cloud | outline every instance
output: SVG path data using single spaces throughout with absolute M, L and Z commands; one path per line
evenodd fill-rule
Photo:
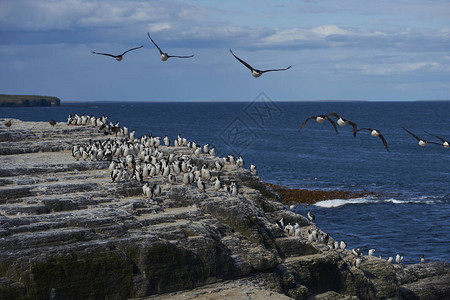
M 424 62 L 409 62 L 386 64 L 358 64 L 351 66 L 347 65 L 343 65 L 337 64 L 336 67 L 338 69 L 342 69 L 347 70 L 352 69 L 366 75 L 383 75 L 402 74 L 406 73 L 410 75 L 415 72 L 417 73 L 436 72 L 446 72 L 450 71 L 450 67 L 435 61 L 426 61 Z

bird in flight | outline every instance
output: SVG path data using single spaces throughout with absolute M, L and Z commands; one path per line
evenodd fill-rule
M 362 128 L 357 130 L 357 131 L 366 130 L 370 131 L 371 136 L 377 137 L 378 135 L 382 141 L 387 151 L 389 152 L 389 149 L 386 141 L 381 132 L 378 130 L 370 128 Z
M 312 116 L 306 119 L 303 123 L 298 131 L 300 131 L 306 124 L 310 119 L 315 119 L 317 123 L 322 123 L 326 120 L 327 120 L 331 123 L 337 134 L 338 132 L 336 125 L 334 121 L 328 117 L 328 115 L 319 115 L 315 116 Z
M 141 44 L 141 46 L 130 49 L 126 51 L 121 54 L 117 55 L 114 55 L 106 53 L 100 53 L 92 51 L 93 54 L 103 55 L 112 57 L 116 59 L 117 61 L 121 61 L 123 59 L 123 55 L 127 54 L 126 53 L 131 51 L 134 50 L 142 48 L 143 47 Z
M 430 133 L 426 131 L 425 131 L 426 133 L 435 137 L 441 140 L 442 141 L 442 145 L 446 148 L 450 148 L 450 142 L 444 139 L 443 138 L 436 135 Z
M 261 70 L 255 69 L 247 63 L 238 57 L 233 53 L 231 49 L 230 50 L 231 54 L 240 62 L 249 69 L 251 70 L 252 74 L 252 76 L 256 78 L 260 77 L 263 73 L 267 72 L 276 71 L 284 71 L 289 69 L 293 66 L 291 64 L 289 67 L 281 69 L 277 69 Z
M 326 116 L 330 116 L 331 115 L 337 118 L 338 119 L 337 122 L 338 125 L 343 126 L 347 124 L 350 124 L 353 128 L 353 136 L 356 137 L 357 127 L 355 123 L 351 121 L 345 119 L 341 117 L 336 113 L 332 112 L 334 113 L 330 113 Z
M 428 141 L 420 138 L 416 135 L 410 131 L 408 130 L 404 127 L 401 127 L 418 141 L 418 145 L 422 147 L 424 147 L 429 143 L 441 145 L 439 143 L 433 142 Z
M 161 50 L 161 49 L 153 40 L 148 32 L 147 31 L 148 36 L 152 42 L 159 51 L 161 56 L 161 60 L 163 61 L 167 61 L 169 57 L 170 58 L 172 57 L 179 58 L 190 58 L 194 56 L 194 55 L 185 56 L 181 56 L 169 55 Z

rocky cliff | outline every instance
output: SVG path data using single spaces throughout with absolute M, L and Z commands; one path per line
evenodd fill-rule
M 77 160 L 72 156 L 72 145 L 115 139 L 115 135 L 107 135 L 90 126 L 69 126 L 62 122 L 53 127 L 49 123 L 13 120 L 10 128 L 3 126 L 6 120 L 0 120 L 0 288 L 0 299 L 123 299 L 145 297 L 152 299 L 382 299 L 448 299 L 450 295 L 450 279 L 449 264 L 436 262 L 413 265 L 392 264 L 379 258 L 364 256 L 356 257 L 349 250 L 331 249 L 332 237 L 327 243 L 318 238 L 309 241 L 312 231 L 323 237 L 323 232 L 305 218 L 286 209 L 275 192 L 247 169 L 228 162 L 221 170 L 211 168 L 212 178 L 219 176 L 223 184 L 237 183 L 237 194 L 215 189 L 213 182 L 205 181 L 205 192 L 200 191 L 196 184 L 183 184 L 183 173 L 175 175 L 176 181 L 171 183 L 162 175 L 147 176 L 141 184 L 134 179 L 112 182 L 108 161 L 95 159 Z M 185 146 L 158 146 L 161 157 L 185 157 L 198 166 L 213 166 L 219 158 L 206 154 L 194 154 L 193 150 Z M 162 193 L 151 199 L 143 194 L 143 182 L 161 185 Z M 282 229 L 277 223 L 282 217 L 285 225 L 298 223 L 300 229 L 296 234 Z M 358 257 L 361 261 L 360 267 L 354 266 Z

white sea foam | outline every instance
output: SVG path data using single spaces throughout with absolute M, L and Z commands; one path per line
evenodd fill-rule
M 381 203 L 404 204 L 414 203 L 427 204 L 435 204 L 440 203 L 443 201 L 436 200 L 432 200 L 424 201 L 422 196 L 420 199 L 416 199 L 404 200 L 392 198 L 388 199 L 379 199 L 368 196 L 370 197 L 365 197 L 349 199 L 336 199 L 319 201 L 313 205 L 324 208 L 334 208 L 352 204 L 363 204 L 367 203 L 374 204 Z
M 324 208 L 332 208 L 339 207 L 344 205 L 353 204 L 361 204 L 374 202 L 378 201 L 371 197 L 360 197 L 362 198 L 344 199 L 339 199 L 325 200 L 317 202 L 313 205 L 318 206 Z

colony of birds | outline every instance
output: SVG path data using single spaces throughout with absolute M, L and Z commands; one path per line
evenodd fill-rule
M 118 137 L 113 139 L 109 138 L 105 140 L 91 140 L 88 145 L 75 145 L 71 153 L 76 160 L 106 160 L 109 164 L 109 169 L 112 182 L 135 180 L 143 185 L 143 193 L 150 201 L 161 195 L 162 189 L 160 183 L 152 183 L 151 179 L 157 177 L 162 178 L 171 185 L 181 182 L 187 186 L 196 183 L 199 192 L 205 192 L 207 186 L 212 186 L 216 192 L 222 190 L 233 195 L 238 195 L 238 188 L 236 182 L 221 182 L 220 176 L 223 169 L 232 169 L 244 167 L 244 159 L 240 156 L 236 159 L 232 154 L 222 158 L 215 156 L 215 149 L 209 144 L 201 146 L 178 135 L 173 142 L 173 146 L 192 150 L 193 157 L 200 157 L 203 153 L 215 158 L 207 164 L 205 163 L 201 166 L 190 156 L 185 154 L 177 155 L 166 150 L 171 146 L 171 141 L 166 134 L 164 138 L 154 137 L 151 133 L 135 138 L 135 130 L 129 131 L 127 127 L 120 127 L 118 121 L 114 124 L 105 116 L 99 117 L 75 114 L 74 116 L 70 115 L 67 120 L 67 125 L 80 125 L 96 127 L 105 134 L 112 134 Z M 250 165 L 251 174 L 257 175 L 256 165 Z
M 215 156 L 215 149 L 209 144 L 201 146 L 178 135 L 173 142 L 173 147 L 188 149 L 191 155 L 183 154 L 177 155 L 172 151 L 167 151 L 172 145 L 168 136 L 160 137 L 155 137 L 148 133 L 136 139 L 134 130 L 130 132 L 126 126 L 120 127 L 118 122 L 114 123 L 108 121 L 108 117 L 104 116 L 100 117 L 73 114 L 68 116 L 67 125 L 76 125 L 96 127 L 105 134 L 110 134 L 116 137 L 103 140 L 92 140 L 86 145 L 74 145 L 71 155 L 77 160 L 106 160 L 108 164 L 112 183 L 122 181 L 136 180 L 142 187 L 143 197 L 153 204 L 159 204 L 159 197 L 163 192 L 161 182 L 167 183 L 169 187 L 173 185 L 180 184 L 197 189 L 199 193 L 205 193 L 208 187 L 215 192 L 221 191 L 234 196 L 238 196 L 238 187 L 235 181 L 228 182 L 221 180 L 222 171 L 243 168 L 245 163 L 241 156 L 236 160 L 232 154 L 222 158 Z M 299 223 L 285 225 L 282 217 L 276 224 L 290 237 L 303 237 L 307 242 L 325 246 L 330 250 L 346 251 L 347 244 L 343 241 L 334 241 L 329 234 L 321 231 L 315 226 L 315 215 L 308 211 L 307 216 L 311 224 L 307 231 L 302 232 Z M 355 258 L 354 263 L 357 268 L 369 257 L 363 255 L 359 248 L 352 248 L 351 252 Z M 404 257 L 397 253 L 395 257 L 391 256 L 387 258 L 387 262 L 401 264 Z M 214 158 L 207 163 L 203 163 L 201 167 L 195 159 L 204 155 Z M 338 124 L 344 122 L 353 126 L 354 133 L 358 131 L 355 123 L 339 118 Z M 252 164 L 249 169 L 253 175 L 257 175 L 256 166 Z M 368 256 L 372 258 L 376 249 L 368 249 Z M 329 120 L 329 115 L 338 116 L 334 113 L 326 116 L 319 116 L 324 120 Z M 296 206 L 291 205 L 290 209 L 295 212 Z M 423 254 L 420 262 L 425 263 Z M 379 259 L 383 259 L 380 254 Z
M 336 241 L 332 239 L 329 233 L 325 233 L 319 230 L 315 225 L 315 215 L 308 211 L 307 216 L 313 226 L 308 229 L 306 233 L 307 242 L 311 244 L 314 243 L 326 246 L 330 250 L 337 250 L 344 251 L 347 247 L 347 243 L 344 241 Z M 288 236 L 297 237 L 302 237 L 303 235 L 299 224 L 291 225 L 289 222 L 286 226 L 284 223 L 284 218 L 282 218 L 276 223 Z M 360 248 L 352 248 L 351 253 L 354 258 L 354 265 L 359 269 L 362 262 L 374 256 L 374 252 L 376 252 L 376 249 L 372 248 L 368 250 L 367 256 L 363 255 Z M 390 263 L 394 263 L 401 264 L 404 258 L 404 257 L 399 254 L 395 254 L 395 259 L 393 256 L 389 256 L 386 260 Z M 425 263 L 425 258 L 423 254 L 422 254 L 420 259 L 420 263 Z M 296 206 L 295 205 L 291 205 L 290 209 L 295 212 Z M 379 255 L 378 259 L 384 259 L 382 255 Z
M 312 116 L 306 119 L 300 127 L 299 131 L 304 127 L 309 120 L 315 119 L 317 123 L 322 123 L 326 120 L 330 122 L 334 129 L 337 135 L 338 132 L 336 124 L 343 126 L 347 124 L 351 125 L 353 129 L 353 136 L 356 138 L 357 132 L 365 130 L 370 131 L 371 136 L 378 137 L 381 139 L 385 147 L 388 152 L 390 151 L 386 140 L 380 131 L 376 129 L 370 128 L 359 128 L 358 130 L 356 123 L 345 119 L 339 116 L 337 113 L 333 112 L 326 115 L 322 115 Z M 420 138 L 416 135 L 404 127 L 402 128 L 411 135 L 418 141 L 418 145 L 422 147 L 426 146 L 429 143 L 443 146 L 445 148 L 450 148 L 450 143 L 441 137 L 438 136 L 425 131 L 428 134 L 440 140 L 441 143 L 430 141 Z M 330 116 L 336 117 L 337 121 L 335 122 Z

